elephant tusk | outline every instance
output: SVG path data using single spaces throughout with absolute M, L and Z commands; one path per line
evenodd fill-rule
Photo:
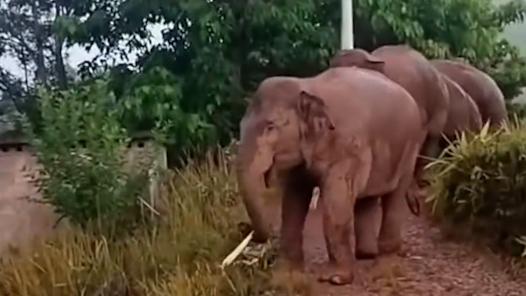
M 248 245 L 251 240 L 252 240 L 254 233 L 254 231 L 251 231 L 247 236 L 230 254 L 222 261 L 221 268 L 222 269 L 231 264 L 243 251 Z
M 309 208 L 312 210 L 316 210 L 317 208 L 318 203 L 320 195 L 320 191 L 319 187 L 315 187 L 313 190 L 311 202 Z

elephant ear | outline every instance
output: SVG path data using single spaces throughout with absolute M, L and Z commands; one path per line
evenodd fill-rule
M 301 91 L 299 101 L 298 100 L 297 112 L 300 118 L 306 125 L 308 133 L 314 136 L 318 136 L 324 133 L 335 129 L 334 125 L 327 112 L 327 107 L 323 100 L 317 96 L 311 94 L 305 91 Z
M 365 50 L 357 48 L 356 49 L 346 50 L 341 50 L 329 63 L 330 67 L 347 66 L 355 66 L 382 72 L 384 64 L 385 64 L 384 60 L 371 54 Z
M 366 63 L 365 67 L 371 70 L 372 70 L 383 73 L 384 72 L 384 68 L 385 62 L 384 60 L 365 51 L 364 50 L 365 58 L 365 63 Z
M 385 61 L 382 59 L 371 54 L 367 52 L 363 52 L 365 53 L 365 57 L 366 61 L 370 64 L 377 65 L 381 65 L 385 64 Z

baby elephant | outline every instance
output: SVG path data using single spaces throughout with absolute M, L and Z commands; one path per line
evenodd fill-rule
M 283 193 L 281 212 L 280 256 L 294 268 L 303 268 L 302 232 L 314 186 L 320 186 L 320 201 L 323 208 L 323 225 L 330 261 L 328 268 L 319 279 L 338 285 L 351 283 L 353 279 L 353 267 L 355 259 L 349 239 L 355 236 L 355 242 L 376 242 L 376 233 L 374 227 L 364 215 L 356 214 L 356 234 L 354 205 L 369 200 L 381 199 L 382 219 L 378 241 L 378 248 L 381 253 L 397 252 L 402 244 L 401 234 L 403 221 L 406 215 L 405 194 L 412 180 L 418 153 L 426 134 L 418 106 L 407 91 L 381 74 L 371 70 L 352 67 L 329 68 L 319 75 L 308 78 L 278 77 L 268 78 L 261 83 L 241 123 L 241 139 L 238 152 L 238 179 L 248 213 L 257 232 L 267 236 L 271 234 L 275 219 L 275 212 L 265 205 L 263 192 L 268 185 L 268 176 L 278 176 L 273 178 Z M 375 207 L 375 202 L 369 202 L 371 207 Z

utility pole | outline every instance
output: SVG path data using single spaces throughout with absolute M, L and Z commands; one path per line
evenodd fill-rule
M 341 22 L 341 49 L 354 49 L 353 23 L 353 0 L 341 0 L 342 21 Z M 320 194 L 320 190 L 319 187 L 315 187 L 313 191 L 310 207 L 310 209 L 315 210 L 317 206 Z
M 353 0 L 341 0 L 342 19 L 341 26 L 341 49 L 354 49 L 353 21 Z

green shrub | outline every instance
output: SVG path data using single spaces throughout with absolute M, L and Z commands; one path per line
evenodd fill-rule
M 224 156 L 210 158 L 203 164 L 192 164 L 176 172 L 163 187 L 163 198 L 162 219 L 153 229 L 141 228 L 132 236 L 124 237 L 117 240 L 77 229 L 68 230 L 53 241 L 39 246 L 28 255 L 10 258 L 0 265 L 0 295 L 35 296 L 108 295 L 201 295 L 205 296 L 259 295 L 269 288 L 268 260 L 266 256 L 261 257 L 259 263 L 253 265 L 235 264 L 222 270 L 218 267 L 221 261 L 243 238 L 236 225 L 244 219 L 244 210 L 237 192 L 236 182 Z
M 138 207 L 138 196 L 145 187 L 146 181 L 143 171 L 125 172 L 124 163 L 124 154 L 128 141 L 125 130 L 121 128 L 113 107 L 113 95 L 108 91 L 105 82 L 96 81 L 88 85 L 61 92 L 47 91 L 41 93 L 40 107 L 42 119 L 42 129 L 35 135 L 33 127 L 26 128 L 36 152 L 41 168 L 36 182 L 43 194 L 43 199 L 54 206 L 58 214 L 79 225 L 86 226 L 88 222 L 96 220 L 105 226 L 115 223 L 128 226 L 137 219 Z
M 508 111 L 509 117 L 517 120 L 521 120 L 522 121 L 526 119 L 526 104 L 520 103 L 512 103 L 509 101 L 506 102 L 506 107 Z
M 463 135 L 460 140 L 449 147 L 441 158 L 433 163 L 430 167 L 431 185 L 431 194 L 430 198 L 433 215 L 456 232 L 472 238 L 482 239 L 491 246 L 515 255 L 521 255 L 524 246 L 519 238 L 526 235 L 526 174 L 526 126 L 518 122 L 511 127 L 489 132 L 487 126 L 479 134 L 467 136 Z

